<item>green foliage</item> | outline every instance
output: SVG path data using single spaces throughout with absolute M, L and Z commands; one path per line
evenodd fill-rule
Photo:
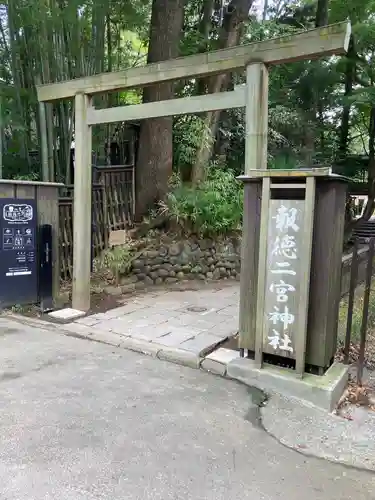
M 240 229 L 243 207 L 243 187 L 236 179 L 232 171 L 210 168 L 207 181 L 196 187 L 179 183 L 168 193 L 166 201 L 161 204 L 160 212 L 169 217 L 172 222 L 176 223 L 186 231 L 205 236 L 212 236 L 226 234 Z
M 121 246 L 116 246 L 112 248 L 104 250 L 99 257 L 94 260 L 94 272 L 107 272 L 109 271 L 116 284 L 119 284 L 121 275 L 127 274 L 130 270 L 132 261 L 132 253 L 130 245 L 125 244 Z
M 12 178 L 15 179 L 20 180 L 35 181 L 39 180 L 39 176 L 38 174 L 34 172 L 29 172 L 31 173 L 25 174 L 13 175 Z
M 28 152 L 41 149 L 41 129 L 35 85 L 49 81 L 59 81 L 89 75 L 98 71 L 114 71 L 146 63 L 152 0 L 124 2 L 117 0 L 76 0 L 53 2 L 38 0 L 9 0 L 0 7 L 0 76 L 2 100 L 0 115 L 3 134 L 3 171 L 5 177 L 32 178 L 41 174 L 41 162 L 34 166 Z M 308 124 L 312 123 L 313 135 L 312 162 L 332 164 L 340 152 L 338 147 L 344 106 L 350 106 L 348 154 L 368 154 L 370 112 L 375 103 L 375 0 L 329 0 L 329 22 L 337 22 L 350 18 L 355 38 L 356 79 L 351 92 L 344 96 L 347 57 L 337 57 L 274 66 L 270 69 L 269 90 L 269 110 L 268 167 L 273 168 L 292 168 L 305 165 Z M 292 0 L 287 2 L 269 2 L 266 22 L 251 17 L 241 28 L 241 43 L 262 41 L 315 27 L 316 0 Z M 204 6 L 208 4 L 201 0 L 188 0 L 185 10 L 181 56 L 219 48 L 223 44 L 222 29 L 223 10 L 230 2 L 213 2 L 211 19 L 204 25 Z M 219 123 L 214 161 L 219 157 L 221 166 L 239 174 L 243 172 L 245 152 L 245 122 L 243 109 L 224 110 Z M 174 166 L 183 179 L 188 179 L 203 137 L 209 147 L 212 141 L 204 122 L 204 115 L 181 117 L 175 120 L 173 133 L 174 149 Z M 52 116 L 46 117 L 48 129 L 52 134 L 56 179 L 65 181 L 71 141 L 72 104 L 66 101 L 53 104 Z M 113 92 L 109 99 L 98 97 L 95 106 L 102 107 L 139 103 L 142 99 L 142 89 Z M 176 97 L 206 92 L 214 78 L 189 79 L 176 83 Z M 93 150 L 102 149 L 106 139 L 114 136 L 118 130 L 117 124 L 94 127 Z M 245 72 L 233 72 L 229 88 L 245 82 Z M 354 163 L 345 163 L 345 174 L 355 176 L 358 171 Z
M 288 170 L 297 168 L 300 166 L 297 161 L 295 157 L 291 156 L 283 155 L 279 155 L 277 156 L 269 159 L 268 166 L 268 168 L 273 169 Z
M 175 121 L 173 133 L 174 149 L 174 164 L 178 167 L 183 179 L 189 179 L 192 166 L 196 158 L 197 149 L 202 144 L 202 136 L 204 137 L 206 146 L 209 146 L 212 140 L 204 121 L 199 116 L 193 115 L 186 115 Z
M 136 0 L 124 3 L 117 0 L 66 0 L 46 2 L 42 0 L 8 0 L 0 6 L 0 62 L 1 108 L 0 112 L 2 135 L 3 175 L 9 178 L 28 175 L 32 172 L 41 173 L 41 160 L 42 138 L 45 127 L 49 131 L 48 144 L 49 158 L 54 157 L 54 177 L 66 181 L 70 156 L 70 150 L 74 135 L 71 125 L 74 120 L 72 103 L 67 100 L 54 103 L 43 117 L 38 104 L 35 88 L 38 84 L 66 80 L 105 71 L 114 71 L 146 63 L 151 0 Z M 109 98 L 102 96 L 95 98 L 95 106 L 99 108 L 121 104 L 134 104 L 140 102 L 141 91 L 128 91 L 121 94 L 114 92 Z M 93 137 L 93 150 L 102 154 L 107 137 L 112 137 L 117 126 L 95 126 Z M 40 153 L 37 169 L 29 156 L 30 151 Z M 47 168 L 52 169 L 52 160 Z
M 364 286 L 362 285 L 357 288 L 354 299 L 351 335 L 351 339 L 354 344 L 358 343 L 360 340 L 360 335 L 362 323 L 363 309 L 363 302 Z M 339 325 L 338 330 L 339 342 L 343 345 L 345 338 L 348 307 L 347 298 L 345 298 L 340 302 L 339 317 Z M 375 294 L 373 293 L 374 287 L 374 279 L 371 287 L 372 291 L 370 294 L 369 307 L 367 321 L 367 328 L 368 332 L 373 334 L 375 327 Z
M 36 162 L 30 164 L 26 159 L 20 158 L 19 154 L 7 152 L 8 153 L 3 155 L 3 163 L 4 167 L 3 172 L 3 178 L 26 180 L 40 180 L 39 173 L 39 164 L 35 163 Z

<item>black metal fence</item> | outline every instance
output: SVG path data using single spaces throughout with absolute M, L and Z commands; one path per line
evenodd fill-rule
M 350 347 L 352 342 L 353 315 L 357 290 L 358 285 L 364 284 L 362 296 L 363 300 L 358 356 L 357 365 L 357 381 L 358 385 L 362 386 L 363 380 L 363 373 L 365 362 L 365 352 L 368 327 L 371 287 L 374 268 L 373 264 L 375 251 L 375 238 L 371 238 L 366 249 L 360 247 L 359 239 L 355 239 L 350 266 L 349 288 L 348 297 L 348 305 L 344 351 L 344 363 L 349 364 Z

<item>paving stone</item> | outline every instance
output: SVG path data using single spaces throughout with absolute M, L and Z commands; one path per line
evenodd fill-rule
M 111 319 L 120 317 L 131 313 L 137 311 L 146 307 L 146 305 L 141 303 L 135 302 L 135 301 L 122 306 L 121 306 L 103 313 L 103 319 Z
M 94 317 L 90 316 L 88 316 L 77 320 L 75 323 L 80 324 L 87 326 L 93 326 L 97 324 L 101 321 L 101 318 Z
M 181 349 L 162 346 L 162 347 L 157 354 L 157 357 L 162 360 L 164 360 L 193 368 L 199 368 L 201 359 L 198 355 L 192 352 L 186 351 Z
M 231 306 L 236 303 L 230 299 L 222 297 L 216 292 L 216 294 L 213 290 L 209 296 L 199 296 L 199 301 L 200 303 L 205 305 L 208 309 L 213 308 L 216 310 Z
M 192 312 L 185 314 L 190 317 L 190 322 L 198 322 L 207 326 L 208 327 L 212 327 L 216 325 L 216 324 L 220 324 L 228 320 L 228 316 L 219 316 L 216 310 L 211 308 L 204 312 L 198 313 Z
M 121 340 L 120 347 L 140 353 L 148 355 L 155 357 L 157 356 L 159 351 L 164 347 L 159 344 L 153 342 L 149 342 L 145 340 L 129 337 Z
M 221 323 L 214 326 L 205 330 L 213 335 L 221 337 L 231 337 L 235 335 L 238 331 L 238 324 L 231 321 Z
M 170 324 L 175 328 L 177 328 L 189 326 L 193 323 L 192 319 L 189 315 L 182 313 L 178 313 L 177 315 L 168 319 L 168 323 Z
M 73 334 L 76 334 L 82 337 L 87 337 L 91 336 L 94 331 L 99 330 L 99 329 L 96 324 L 94 329 L 94 327 L 90 327 L 86 325 L 79 324 L 76 322 L 72 323 L 63 325 L 62 330 L 62 331 Z
M 173 328 L 169 334 L 165 336 L 160 339 L 160 343 L 165 346 L 171 346 L 169 347 L 177 346 L 181 345 L 185 341 L 194 337 L 200 333 L 200 331 L 193 328 L 185 327 L 179 328 Z
M 180 347 L 187 350 L 195 353 L 202 356 L 213 348 L 223 340 L 225 340 L 225 337 L 221 338 L 221 339 L 211 334 L 203 332 L 198 335 L 192 339 L 186 341 L 181 344 Z
M 240 317 L 239 316 L 239 306 L 230 305 L 230 306 L 225 307 L 222 309 L 218 310 L 218 314 L 236 318 Z
M 222 376 L 225 376 L 226 372 L 226 365 L 207 358 L 205 358 L 201 363 L 201 368 L 206 371 L 212 373 Z
M 214 362 L 226 365 L 231 361 L 234 359 L 239 358 L 239 351 L 235 351 L 230 349 L 224 348 L 220 348 L 207 355 L 205 359 L 208 359 Z
M 66 308 L 59 310 L 48 313 L 49 316 L 58 321 L 64 323 L 73 321 L 84 316 L 86 316 L 86 312 L 80 310 L 69 308 Z
M 121 318 L 113 318 L 103 321 L 103 320 L 96 324 L 94 328 L 98 327 L 101 330 L 115 333 L 119 335 L 126 336 L 131 336 L 129 331 L 131 327 L 131 323 Z
M 170 309 L 164 308 L 162 304 L 156 307 L 148 309 L 150 313 L 150 317 L 156 315 L 161 315 L 163 316 L 165 321 L 178 317 L 180 313 L 174 309 Z
M 176 318 L 171 318 L 168 322 L 177 327 L 192 327 L 200 331 L 207 330 L 216 326 L 217 325 L 213 321 L 207 320 L 205 318 L 193 313 L 189 314 L 185 313 L 181 313 L 181 314 L 175 317 Z
M 199 314 L 200 317 L 206 318 L 210 320 L 214 318 L 217 318 L 217 309 L 214 307 L 210 307 L 212 308 L 207 308 L 206 310 L 200 313 Z
M 119 347 L 121 343 L 122 337 L 115 333 L 108 332 L 96 330 L 90 336 L 90 338 L 96 341 L 107 344 L 112 345 L 116 347 Z
M 154 324 L 156 325 L 167 321 L 175 317 L 174 312 L 164 311 L 160 309 L 153 309 L 147 308 L 149 309 L 143 309 L 122 317 L 119 319 L 123 319 L 125 321 L 129 321 L 133 324 L 146 324 L 150 325 Z
M 171 329 L 166 327 L 165 324 L 157 325 L 150 325 L 150 324 L 144 327 L 139 326 L 135 326 L 131 327 L 129 331 L 132 338 L 135 338 L 150 341 L 154 341 L 162 343 L 162 338 L 166 335 L 170 333 Z
M 106 319 L 106 313 L 102 313 L 103 312 L 99 313 L 93 314 L 85 317 L 88 319 L 96 320 L 98 321 Z M 79 323 L 86 318 L 82 318 L 82 319 L 76 321 Z
M 133 311 L 129 313 L 118 316 L 117 319 L 121 319 L 124 321 L 131 321 L 133 322 L 137 320 L 144 320 L 144 319 L 149 317 L 150 313 L 149 312 L 149 308 L 144 307 L 135 311 Z
M 166 297 L 157 297 L 157 302 L 163 309 L 164 310 L 172 311 L 176 311 L 180 312 L 180 310 L 183 306 L 184 308 L 190 303 L 186 301 L 186 305 L 185 305 L 183 297 L 182 296 L 178 302 L 178 300 L 174 300 L 168 297 L 168 296 Z M 182 294 L 184 292 L 178 292 Z
M 129 323 L 132 327 L 137 328 L 153 328 L 162 324 L 166 323 L 168 319 L 168 316 L 161 314 L 155 314 L 153 315 L 149 315 L 146 317 L 139 319 L 138 318 L 134 319 L 132 315 L 125 317 L 124 320 L 129 317 Z M 168 330 L 165 332 L 168 333 Z

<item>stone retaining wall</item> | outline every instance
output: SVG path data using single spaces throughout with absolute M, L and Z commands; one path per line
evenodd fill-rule
M 143 282 L 147 285 L 167 283 L 173 283 L 184 280 L 213 280 L 235 278 L 239 277 L 240 267 L 240 240 L 234 237 L 216 241 L 206 239 L 196 240 L 191 239 L 183 241 L 167 243 L 163 242 L 154 244 L 143 253 L 140 257 L 133 261 L 131 273 L 139 282 Z
M 153 243 L 133 262 L 130 274 L 125 281 L 142 286 L 169 284 L 187 280 L 200 280 L 239 279 L 240 269 L 240 248 L 241 242 L 239 237 L 232 237 L 216 241 L 208 239 L 189 239 L 182 241 L 157 240 Z M 351 255 L 345 255 L 342 260 L 342 272 L 341 295 L 348 294 L 350 274 Z M 360 250 L 359 282 L 363 281 L 367 255 L 368 247 Z

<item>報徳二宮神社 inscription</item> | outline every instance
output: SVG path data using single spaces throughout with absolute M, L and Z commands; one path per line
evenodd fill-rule
M 300 262 L 299 255 L 303 233 L 304 200 L 270 200 L 270 215 L 268 231 L 267 254 L 267 274 L 266 279 L 263 348 L 266 352 L 294 358 L 295 347 L 294 342 L 296 333 L 299 289 L 299 268 Z

